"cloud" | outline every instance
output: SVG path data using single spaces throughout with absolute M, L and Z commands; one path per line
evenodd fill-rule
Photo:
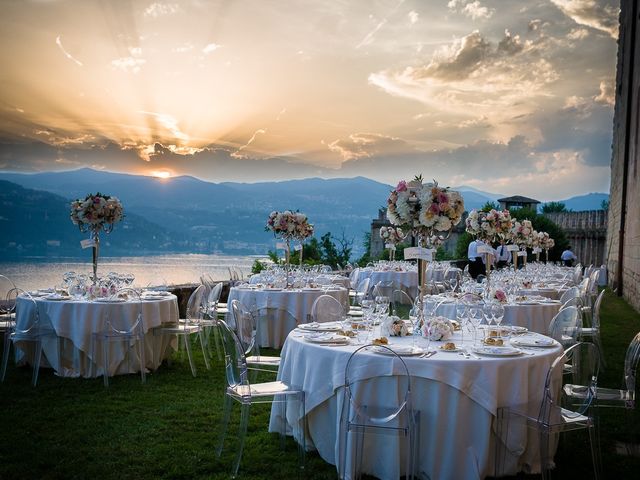
M 207 55 L 215 51 L 221 47 L 222 46 L 215 43 L 208 43 L 202 50 L 202 54 L 203 52 L 206 56 Z
M 412 25 L 417 23 L 419 19 L 419 15 L 418 12 L 411 10 L 408 14 L 409 21 Z
M 231 154 L 232 157 L 237 158 L 247 158 L 247 156 L 242 154 L 240 154 L 240 152 L 250 146 L 256 139 L 258 134 L 259 134 L 263 135 L 267 133 L 267 129 L 259 129 L 255 131 L 251 137 L 247 142 L 247 143 L 239 147 L 236 151 Z
M 56 37 L 56 43 L 59 48 L 66 57 L 71 60 L 79 66 L 83 66 L 83 63 L 75 58 L 69 53 L 66 50 L 62 44 L 61 38 L 61 34 Z
M 179 5 L 175 3 L 167 4 L 156 2 L 148 6 L 144 11 L 143 16 L 148 17 L 157 18 L 162 16 L 171 15 L 176 13 L 180 11 Z
M 342 159 L 346 161 L 363 158 L 369 158 L 378 155 L 387 155 L 401 152 L 405 152 L 413 149 L 406 141 L 396 137 L 392 137 L 374 133 L 356 133 L 349 135 L 348 139 L 339 139 L 327 144 L 328 149 L 333 152 L 339 154 Z
M 563 13 L 578 24 L 590 27 L 607 33 L 613 38 L 618 38 L 618 28 L 619 8 L 611 4 L 604 4 L 604 1 L 590 0 L 551 0 Z
M 598 95 L 593 98 L 596 102 L 606 104 L 611 106 L 615 106 L 615 88 L 614 83 L 612 79 L 608 81 L 601 81 L 599 87 L 600 91 Z
M 189 136 L 180 130 L 178 123 L 176 118 L 169 114 L 146 111 L 137 111 L 139 113 L 150 116 L 154 118 L 177 139 L 185 141 L 189 140 Z
M 584 28 L 574 28 L 567 34 L 567 38 L 571 40 L 581 40 L 587 38 L 589 35 L 589 30 L 588 30 Z
M 478 0 L 471 1 L 469 0 L 450 0 L 447 5 L 449 10 L 463 14 L 475 21 L 478 19 L 487 19 L 492 17 L 495 12 L 495 10 L 482 5 Z
M 135 74 L 139 73 L 142 66 L 146 63 L 145 59 L 130 56 L 128 57 L 123 57 L 112 60 L 111 63 L 112 67 L 121 70 L 125 72 L 131 72 Z
M 384 18 L 378 22 L 372 30 L 367 33 L 360 43 L 357 44 L 355 48 L 359 49 L 372 43 L 378 31 L 384 27 L 387 23 L 389 18 L 393 15 L 404 2 L 404 0 L 399 0 L 399 1 L 390 13 Z

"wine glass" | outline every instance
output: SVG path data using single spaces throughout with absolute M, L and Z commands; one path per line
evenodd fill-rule
M 389 298 L 385 296 L 376 296 L 375 301 L 375 309 L 376 315 L 379 321 L 382 322 L 384 318 L 388 313 L 389 307 Z
M 478 306 L 474 306 L 469 309 L 469 321 L 470 321 L 474 331 L 474 345 L 478 344 L 477 343 L 477 331 L 482 321 L 483 314 L 482 307 Z
M 491 316 L 495 324 L 499 327 L 503 319 L 505 313 L 505 309 L 503 305 L 499 304 L 493 304 L 491 307 Z
M 464 344 L 464 330 L 466 326 L 468 320 L 469 312 L 469 306 L 463 302 L 457 302 L 455 307 L 456 311 L 456 319 L 460 325 L 461 331 L 461 343 Z

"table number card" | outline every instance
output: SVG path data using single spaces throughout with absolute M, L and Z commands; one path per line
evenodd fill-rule
M 404 260 L 419 259 L 429 261 L 433 261 L 433 254 L 434 250 L 421 247 L 412 247 L 404 249 Z
M 519 251 L 519 247 L 516 245 L 506 245 L 507 251 L 514 252 L 515 252 Z
M 294 250 L 297 251 L 301 251 L 303 247 L 302 248 L 302 244 L 298 244 L 294 246 Z
M 534 254 L 539 253 L 543 252 L 542 251 L 542 249 L 538 247 L 534 247 L 532 250 L 532 251 Z
M 482 245 L 477 247 L 477 253 L 482 254 L 492 254 L 495 252 L 494 251 L 491 247 L 484 245 Z
M 385 243 L 385 248 L 395 251 L 396 249 L 396 248 L 395 244 L 387 243 L 386 245 Z
M 526 257 L 527 253 L 522 251 L 518 251 L 517 254 L 518 257 Z
M 93 239 L 86 239 L 81 241 L 80 240 L 81 248 L 83 249 L 90 248 L 94 246 L 95 246 L 95 240 Z
M 286 249 L 286 243 L 284 242 L 276 242 L 276 249 Z

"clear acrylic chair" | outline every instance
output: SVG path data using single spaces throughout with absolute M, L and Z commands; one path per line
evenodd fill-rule
M 238 299 L 231 302 L 232 315 L 235 322 L 237 336 L 243 347 L 243 351 L 245 358 L 250 370 L 259 371 L 265 371 L 271 373 L 277 373 L 277 369 L 280 364 L 280 357 L 261 355 L 258 339 L 258 329 L 256 320 L 252 312 L 243 304 Z
M 341 321 L 346 317 L 343 305 L 334 297 L 330 295 L 321 295 L 316 298 L 312 306 L 308 321 L 321 323 L 332 322 L 337 322 Z
M 0 275 L 0 333 L 2 333 L 2 339 L 4 345 L 5 337 L 9 336 L 15 325 L 15 319 L 14 314 L 16 299 L 14 294 L 10 297 L 7 295 L 16 288 L 15 284 L 7 277 L 3 275 Z
M 386 281 L 380 281 L 373 287 L 372 297 L 374 298 L 378 296 L 382 296 L 386 297 L 390 299 L 393 293 L 394 287 L 394 282 L 392 281 L 384 282 Z
M 58 366 L 62 369 L 62 356 L 60 340 L 52 325 L 41 316 L 38 302 L 26 292 L 18 288 L 13 288 L 7 294 L 6 305 L 16 305 L 10 316 L 11 329 L 4 337 L 4 346 L 2 364 L 0 376 L 0 381 L 4 381 L 10 355 L 10 348 L 13 343 L 15 348 L 17 343 L 34 343 L 34 354 L 31 362 L 33 367 L 32 385 L 36 387 L 43 353 L 43 340 L 53 340 L 56 344 L 56 351 Z M 18 325 L 16 319 L 22 307 L 29 308 L 29 316 Z M 17 302 L 19 295 L 24 303 Z
M 521 452 L 521 442 L 516 442 L 519 446 L 516 452 L 509 451 L 509 436 L 515 434 L 526 435 L 527 429 L 534 429 L 538 435 L 538 450 L 540 454 L 540 467 L 543 479 L 550 478 L 551 470 L 554 466 L 553 458 L 558 434 L 575 430 L 588 430 L 595 479 L 600 477 L 601 468 L 599 440 L 595 407 L 598 370 L 597 350 L 592 343 L 577 343 L 569 348 L 553 362 L 547 374 L 541 404 L 498 408 L 496 430 L 497 435 L 496 462 L 496 476 L 504 475 L 508 455 L 517 457 Z M 580 402 L 568 403 L 563 393 L 563 367 L 568 363 L 574 364 L 572 379 L 586 386 L 584 398 Z
M 565 349 L 578 341 L 582 325 L 580 313 L 578 309 L 570 306 L 559 311 L 554 317 L 550 323 L 549 328 L 549 336 L 561 343 Z
M 131 350 L 137 350 L 137 365 L 139 369 L 142 383 L 146 382 L 145 337 L 143 315 L 142 300 L 138 292 L 132 288 L 121 288 L 112 297 L 126 299 L 127 302 L 135 305 L 135 319 L 132 323 L 129 318 L 115 314 L 113 309 L 107 308 L 105 312 L 104 324 L 100 331 L 92 333 L 91 348 L 92 367 L 93 369 L 92 376 L 96 376 L 98 364 L 101 364 L 104 383 L 105 388 L 109 386 L 109 378 L 112 370 L 117 370 L 117 365 L 111 366 L 110 353 L 113 344 L 118 343 L 124 346 L 127 359 L 128 371 L 131 371 Z M 101 361 L 97 360 L 101 353 Z M 97 349 L 101 346 L 101 352 Z
M 640 332 L 631 341 L 627 349 L 625 357 L 623 380 L 621 389 L 615 389 L 600 387 L 596 388 L 597 407 L 614 407 L 625 408 L 631 410 L 635 408 L 636 377 L 639 364 L 640 364 Z M 570 398 L 582 400 L 590 393 L 587 387 L 583 384 L 575 383 L 564 385 L 564 393 Z
M 302 390 L 293 388 L 281 381 L 276 381 L 260 383 L 250 383 L 249 379 L 247 359 L 244 353 L 244 347 L 236 334 L 229 328 L 225 322 L 221 320 L 220 329 L 223 347 L 225 354 L 226 382 L 223 415 L 216 452 L 216 456 L 220 457 L 224 444 L 233 405 L 235 401 L 241 405 L 240 423 L 237 439 L 238 444 L 235 458 L 232 467 L 232 478 L 236 478 L 242 457 L 249 418 L 249 412 L 251 405 L 261 403 L 276 403 L 280 408 L 280 418 L 284 421 L 280 428 L 281 436 L 286 432 L 287 406 L 290 401 L 297 401 L 299 409 L 297 418 L 302 419 L 302 425 L 299 431 L 300 439 L 298 445 L 300 470 L 304 470 L 305 456 L 305 437 L 306 425 L 305 394 Z
M 362 470 L 362 461 L 365 455 L 365 435 L 379 439 L 381 435 L 393 435 L 405 440 L 405 446 L 401 448 L 405 453 L 404 474 L 406 478 L 416 478 L 420 437 L 419 430 L 420 422 L 419 411 L 414 410 L 413 404 L 410 374 L 404 360 L 392 350 L 383 346 L 365 345 L 354 351 L 347 362 L 345 369 L 344 389 L 338 436 L 338 471 L 340 479 L 351 478 L 359 478 Z M 369 378 L 363 376 L 362 365 L 367 362 L 367 355 L 377 355 L 372 352 L 373 348 L 384 349 L 390 361 L 397 362 L 397 368 L 394 368 L 394 377 L 397 381 L 397 402 L 391 402 L 381 405 L 372 402 L 370 397 L 363 398 L 358 392 L 359 386 Z
M 414 303 L 410 296 L 406 292 L 402 290 L 397 289 L 393 291 L 391 301 L 392 315 L 408 319 L 409 317 L 409 312 Z
M 362 301 L 368 297 L 370 282 L 370 278 L 367 277 L 359 281 L 357 286 L 351 298 L 351 304 L 347 315 L 357 317 L 363 316 L 363 313 L 361 305 Z
M 605 362 L 603 354 L 603 348 L 600 335 L 600 312 L 601 306 L 605 292 L 603 289 L 598 296 L 592 308 L 590 308 L 588 313 L 583 312 L 583 320 L 586 316 L 588 326 L 584 326 L 584 321 L 580 333 L 580 341 L 590 341 L 595 344 L 598 349 L 601 364 L 600 366 L 602 370 L 605 366 Z M 596 273 L 600 273 L 597 270 Z
M 573 286 L 575 287 L 571 287 L 561 295 L 560 299 L 559 299 L 561 304 L 565 304 L 569 299 L 579 297 L 581 296 L 579 287 Z
M 204 356 L 205 368 L 210 369 L 207 351 L 205 345 L 204 333 L 201 325 L 204 315 L 203 306 L 203 296 L 206 290 L 206 285 L 199 285 L 192 293 L 189 298 L 187 305 L 185 318 L 180 320 L 175 324 L 164 325 L 154 330 L 154 334 L 165 335 L 177 335 L 179 342 L 181 337 L 184 343 L 193 377 L 197 375 L 196 367 L 193 358 L 190 342 L 190 338 L 194 335 L 198 336 Z M 157 360 L 154 364 L 158 364 Z

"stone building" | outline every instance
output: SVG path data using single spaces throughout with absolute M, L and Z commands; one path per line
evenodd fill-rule
M 611 181 L 606 248 L 609 285 L 640 311 L 640 178 L 638 171 L 640 116 L 640 23 L 638 19 L 640 8 L 636 0 L 621 0 L 621 6 L 613 135 L 613 151 L 611 167 Z
M 498 200 L 501 209 L 516 209 L 527 208 L 533 210 L 534 212 L 537 211 L 537 207 L 540 203 L 540 201 L 526 197 L 518 195 L 515 196 L 507 197 L 499 199 Z

